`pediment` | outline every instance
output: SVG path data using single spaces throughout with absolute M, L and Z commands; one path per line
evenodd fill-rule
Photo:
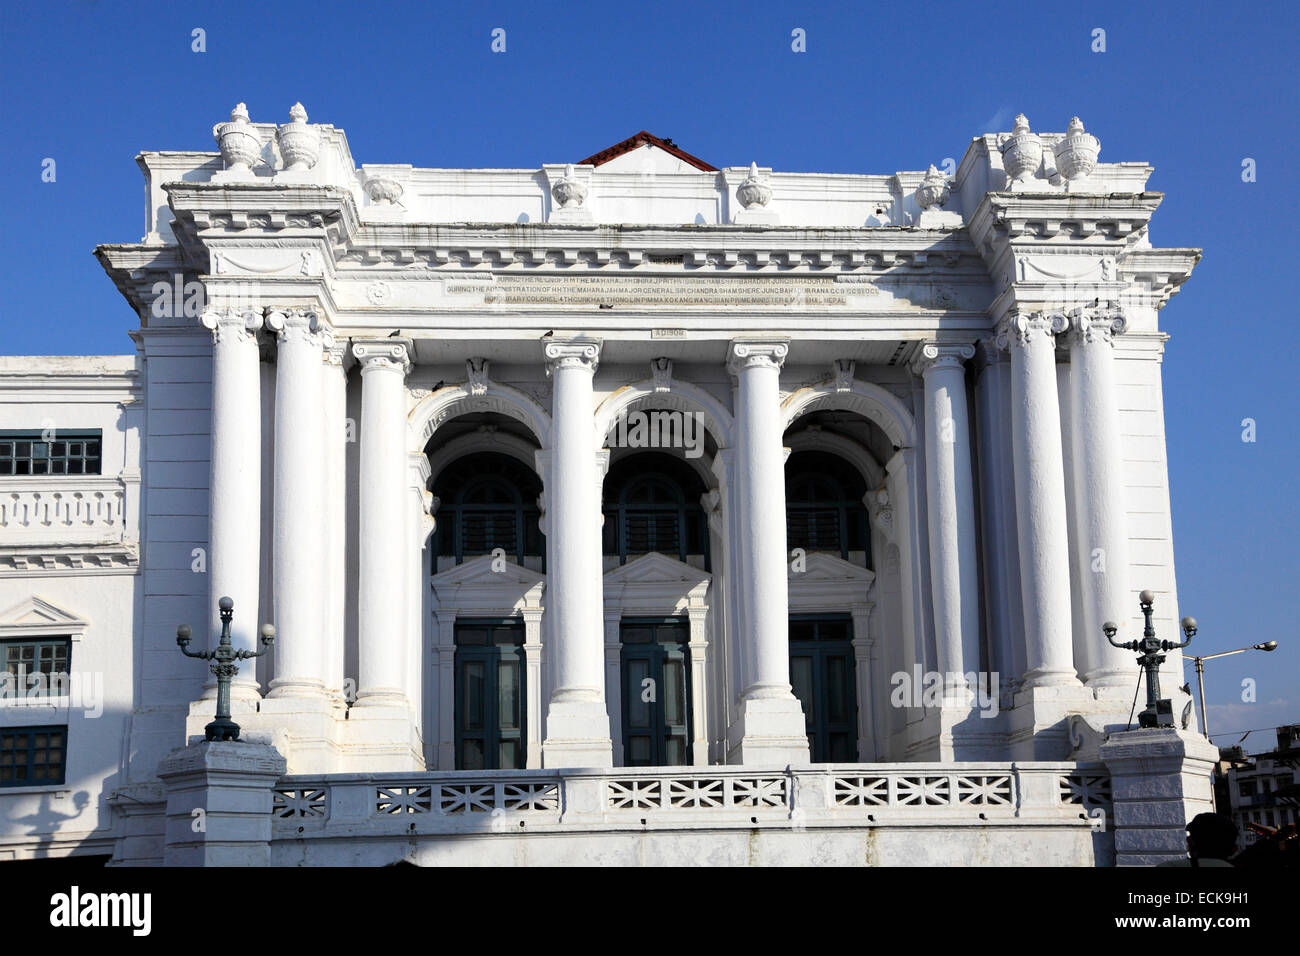
M 501 570 L 493 570 L 494 559 L 492 555 L 482 555 L 465 561 L 451 569 L 432 576 L 431 581 L 435 590 L 453 589 L 465 586 L 488 585 L 496 587 L 509 586 L 523 590 L 545 584 L 546 576 L 507 560 Z
M 710 574 L 658 552 L 650 552 L 605 573 L 604 578 L 606 586 L 621 584 L 680 584 L 687 590 L 710 580 Z
M 788 577 L 791 583 L 849 584 L 867 588 L 874 582 L 875 574 L 871 570 L 844 560 L 836 556 L 820 552 L 814 552 L 806 555 L 802 571 L 796 571 L 792 565 L 788 565 Z
M 681 149 L 669 139 L 662 139 L 644 130 L 627 139 L 600 151 L 585 159 L 579 164 L 600 167 L 602 172 L 675 173 L 717 172 L 715 167 Z
M 13 631 L 31 634 L 79 634 L 89 626 L 87 621 L 37 596 L 33 595 L 0 614 L 0 631 Z

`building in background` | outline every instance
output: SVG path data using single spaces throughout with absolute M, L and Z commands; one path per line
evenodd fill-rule
M 1300 823 L 1300 725 L 1289 725 L 1276 728 L 1277 745 L 1274 751 L 1246 756 L 1240 747 L 1223 748 L 1223 755 L 1220 812 L 1230 812 L 1238 828 L 1243 847 L 1254 843 L 1258 835 L 1246 825 L 1251 823 L 1275 829 Z

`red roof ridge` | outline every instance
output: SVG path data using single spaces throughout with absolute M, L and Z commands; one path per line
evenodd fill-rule
M 578 165 L 599 166 L 644 145 L 652 145 L 673 155 L 692 166 L 703 171 L 718 172 L 717 168 L 677 147 L 670 139 L 662 139 L 643 130 L 625 140 L 598 152 L 581 161 Z

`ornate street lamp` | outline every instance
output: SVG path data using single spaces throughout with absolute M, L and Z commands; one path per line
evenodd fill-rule
M 1198 685 L 1203 734 L 1209 740 L 1208 726 L 1203 679 L 1203 661 L 1232 655 L 1250 650 L 1256 650 L 1270 652 L 1276 649 L 1277 641 L 1267 641 L 1242 648 L 1201 656 L 1196 656 L 1191 658 L 1195 663 L 1198 680 Z M 1183 625 L 1185 630 L 1190 626 L 1190 635 L 1195 635 L 1197 628 L 1196 621 L 1192 618 L 1183 618 Z
M 1116 624 L 1109 621 L 1103 624 L 1103 631 L 1110 644 L 1118 648 L 1141 651 L 1137 661 L 1145 673 L 1147 689 L 1147 706 L 1139 715 L 1139 727 L 1150 728 L 1174 725 L 1171 700 L 1160 698 L 1159 667 L 1166 659 L 1163 652 L 1188 646 L 1196 630 L 1196 623 L 1193 618 L 1183 617 L 1181 624 L 1187 639 L 1180 643 L 1157 640 L 1152 620 L 1154 593 L 1150 590 L 1143 590 L 1139 596 L 1139 602 L 1145 618 L 1145 625 L 1142 639 L 1120 643 L 1113 640 L 1118 628 Z
M 239 670 L 234 661 L 255 658 L 267 653 L 274 641 L 275 629 L 269 622 L 261 627 L 262 651 L 236 650 L 232 646 L 230 632 L 233 615 L 233 600 L 228 597 L 221 597 L 218 602 L 222 629 L 218 646 L 214 651 L 189 652 L 192 630 L 187 624 L 177 627 L 177 644 L 185 656 L 213 661 L 210 667 L 217 680 L 217 712 L 214 720 L 205 726 L 205 736 L 208 741 L 239 741 L 240 728 L 230 717 L 230 681 Z

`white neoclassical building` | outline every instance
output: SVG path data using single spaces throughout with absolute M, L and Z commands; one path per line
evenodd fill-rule
M 1107 644 L 1101 624 L 1114 619 L 1124 641 L 1142 636 L 1138 591 L 1154 590 L 1156 632 L 1178 639 L 1162 398 L 1160 312 L 1192 272 L 1199 250 L 1153 247 L 1149 222 L 1161 201 L 1144 162 L 1098 163 L 1099 142 L 1074 118 L 1064 134 L 1015 129 L 974 137 L 954 170 L 850 176 L 714 166 L 645 131 L 583 160 L 528 169 L 445 169 L 355 162 L 343 131 L 293 110 L 288 124 L 252 123 L 242 104 L 214 130 L 219 152 L 144 152 L 145 237 L 95 253 L 139 319 L 135 357 L 0 358 L 0 637 L 11 691 L 0 697 L 0 858 L 95 853 L 122 862 L 665 862 L 698 858 L 706 834 L 713 862 L 859 861 L 896 862 L 999 862 L 1143 862 L 1180 852 L 1180 815 L 1210 798 L 1193 787 L 1168 819 L 1123 812 L 1157 764 L 1186 784 L 1212 761 L 1182 729 L 1115 750 L 1135 697 L 1136 655 Z M 275 624 L 273 650 L 242 665 L 230 692 L 244 742 L 200 744 L 216 702 L 216 681 L 176 646 L 177 625 L 193 626 L 196 646 L 216 647 L 223 596 L 233 599 L 233 645 L 254 652 L 263 622 Z M 186 824 L 196 806 L 244 835 L 204 838 Z M 1169 651 L 1164 690 L 1182 712 L 1180 658 Z M 36 674 L 50 678 L 44 691 L 12 692 Z

